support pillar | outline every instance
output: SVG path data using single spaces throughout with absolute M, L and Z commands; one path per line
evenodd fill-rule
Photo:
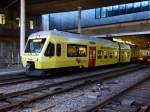
M 20 7 L 21 11 L 20 12 L 20 56 L 22 57 L 24 51 L 25 45 L 25 0 L 21 0 L 20 4 L 21 2 Z
M 82 7 L 78 7 L 78 21 L 77 19 L 78 28 L 77 32 L 80 33 L 81 33 L 81 11 Z

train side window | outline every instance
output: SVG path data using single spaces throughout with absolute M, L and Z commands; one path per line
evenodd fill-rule
M 113 54 L 114 53 L 110 52 L 109 57 L 112 58 L 113 58 Z
M 57 44 L 57 56 L 61 56 L 61 44 Z
M 127 52 L 127 56 L 130 57 L 130 52 Z
M 67 56 L 70 57 L 86 57 L 87 55 L 87 46 L 85 45 L 80 45 L 72 44 L 68 44 L 67 47 Z
M 53 43 L 50 42 L 46 50 L 45 55 L 46 56 L 54 56 L 55 51 L 55 47 Z
M 104 57 L 106 60 L 107 56 L 107 51 L 104 51 Z
M 117 58 L 118 56 L 118 52 L 116 50 L 114 53 L 114 57 Z
M 97 57 L 98 59 L 102 59 L 103 51 L 102 50 L 98 50 L 98 51 L 97 55 L 98 53 Z
M 78 56 L 81 57 L 86 57 L 87 53 L 87 46 L 83 45 L 78 45 Z
M 128 57 L 128 54 L 127 53 L 129 52 L 125 51 L 124 53 L 125 57 Z

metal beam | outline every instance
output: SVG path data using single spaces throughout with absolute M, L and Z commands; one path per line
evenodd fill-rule
M 78 7 L 78 16 L 77 21 L 78 29 L 78 33 L 81 33 L 81 11 L 82 7 Z
M 130 33 L 132 34 L 134 32 L 142 32 L 142 33 L 144 32 L 148 33 L 150 28 L 150 20 L 140 20 L 142 21 L 129 22 L 114 24 L 110 25 L 98 26 L 92 27 L 82 28 L 82 34 L 91 35 L 105 35 L 107 34 L 108 36 L 112 36 L 112 34 L 119 34 L 117 35 L 122 34 L 120 35 L 124 34 L 128 34 Z M 68 30 L 66 31 L 72 32 L 76 32 L 79 30 L 75 29 L 71 29 L 73 30 Z

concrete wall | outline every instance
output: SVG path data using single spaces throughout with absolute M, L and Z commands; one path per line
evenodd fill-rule
M 76 11 L 73 11 L 69 12 L 57 13 L 51 14 L 49 15 L 50 19 L 49 18 L 50 22 L 50 29 L 57 29 L 61 30 L 66 29 L 72 29 L 76 27 L 77 27 L 77 12 Z
M 18 56 L 19 56 L 19 45 L 17 41 L 13 41 L 12 39 L 12 41 L 4 40 L 2 41 L 0 41 L 0 59 L 1 57 L 4 58 L 10 65 L 13 64 L 17 64 L 20 60 Z
M 19 20 L 16 20 L 16 18 L 19 18 L 20 14 L 19 15 L 19 11 L 13 10 L 10 8 L 9 8 L 6 10 L 4 10 L 0 8 L 0 12 L 1 14 L 5 14 L 5 24 L 1 25 L 0 26 L 0 57 L 4 58 L 5 59 L 6 59 L 9 64 L 14 64 L 18 63 L 19 60 L 20 62 L 19 51 L 20 48 L 19 43 L 20 43 L 19 38 L 20 36 L 19 35 L 20 31 L 19 33 L 20 27 L 17 25 L 19 24 Z M 38 22 L 40 21 L 39 16 L 27 16 L 26 19 L 26 35 L 28 35 L 39 30 L 39 26 Z M 33 20 L 34 24 L 34 28 L 33 30 L 29 29 L 29 20 Z

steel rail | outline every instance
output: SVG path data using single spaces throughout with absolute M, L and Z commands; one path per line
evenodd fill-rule
M 40 78 L 42 77 L 30 77 L 25 75 L 25 73 L 19 73 L 21 74 L 17 73 L 19 74 L 4 75 L 1 75 L 0 78 L 0 88 L 2 86 L 11 85 L 9 84 L 13 85 L 11 84 L 17 84 L 26 82 L 31 81 L 43 79 L 47 79 L 50 77 L 46 77 Z M 72 75 L 81 75 L 79 74 L 78 73 L 78 72 Z M 85 71 L 87 72 L 83 72 L 83 73 L 87 73 L 91 71 Z M 133 65 L 132 67 L 134 67 Z
M 122 90 L 114 95 L 110 96 L 109 98 L 102 102 L 101 103 L 89 106 L 88 109 L 87 109 L 83 112 L 98 112 L 98 109 L 100 109 L 104 107 L 111 102 L 118 98 L 122 96 L 133 89 L 141 84 L 145 81 L 150 79 L 150 76 L 145 78 L 144 79 L 137 82 L 133 84 L 132 84 L 128 87 Z M 149 105 L 145 107 L 147 107 L 146 109 L 139 111 L 142 112 L 148 112 L 148 109 Z
M 17 84 L 26 82 L 30 81 L 37 80 L 37 79 L 29 77 L 25 76 L 27 75 L 21 74 L 15 74 L 17 75 L 12 75 L 0 76 L 0 87 L 2 86 L 11 85 L 9 84 L 13 85 L 11 84 Z
M 2 95 L 0 95 L 0 100 L 3 101 L 7 99 L 10 99 L 19 96 L 23 95 L 32 94 L 34 93 L 43 91 L 43 93 L 42 95 L 38 95 L 33 98 L 27 99 L 23 101 L 21 101 L 11 102 L 10 104 L 2 106 L 0 106 L 0 111 L 6 111 L 14 107 L 31 103 L 32 102 L 36 101 L 43 98 L 57 94 L 62 93 L 69 90 L 74 89 L 80 86 L 82 86 L 86 84 L 90 81 L 91 83 L 100 80 L 104 80 L 109 79 L 113 77 L 117 77 L 123 75 L 133 72 L 134 72 L 140 69 L 145 68 L 147 67 L 145 66 L 138 66 L 140 67 L 127 68 L 111 71 L 100 74 L 98 73 L 91 74 L 90 76 L 83 76 L 79 78 L 68 80 L 51 84 L 44 85 L 34 88 L 22 91 L 14 92 L 15 93 L 10 93 Z M 46 92 L 45 90 L 49 89 L 52 88 L 51 91 Z

